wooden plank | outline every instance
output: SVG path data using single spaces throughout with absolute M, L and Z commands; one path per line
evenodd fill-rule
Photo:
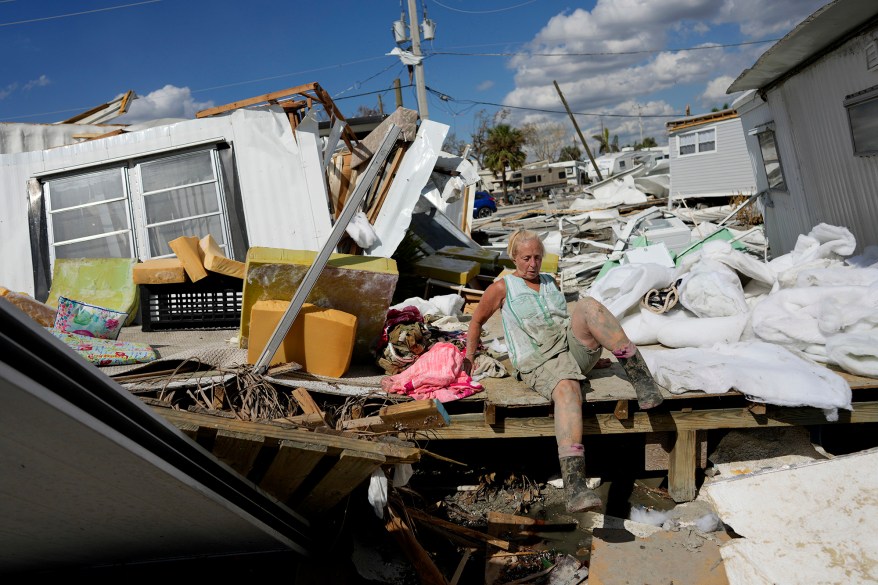
M 492 536 L 486 533 L 459 525 L 433 516 L 415 508 L 407 508 L 407 512 L 412 519 L 427 526 L 433 526 L 459 535 L 465 539 L 473 542 L 483 544 L 491 544 L 504 550 L 508 550 L 512 547 L 509 541 Z
M 644 438 L 644 470 L 649 471 L 669 470 L 670 456 L 676 436 L 674 432 L 658 432 L 656 433 L 645 433 Z M 696 433 L 696 468 L 707 468 L 707 431 L 699 429 Z
M 313 429 L 321 426 L 325 426 L 326 422 L 323 413 L 310 413 L 308 414 L 296 415 L 294 416 L 274 419 L 276 422 L 293 424 L 295 425 Z
M 379 415 L 343 421 L 343 430 L 366 430 L 374 432 L 382 432 L 396 429 L 400 431 L 438 428 L 446 426 L 450 423 L 450 418 L 442 403 L 435 399 L 429 400 L 416 400 L 380 408 Z
M 323 411 L 319 407 L 310 394 L 306 389 L 301 387 L 293 390 L 292 395 L 301 408 L 304 414 L 314 414 L 323 415 Z
M 492 511 L 488 511 L 487 516 L 487 523 L 500 526 L 503 525 L 519 528 L 517 529 L 532 529 L 536 528 L 538 531 L 571 530 L 576 529 L 579 525 L 576 521 L 560 522 L 551 522 L 540 519 L 517 515 Z
M 470 548 L 466 548 L 462 557 L 448 585 L 456 585 L 459 581 L 465 567 L 471 556 L 478 549 Z
M 694 500 L 696 494 L 695 473 L 696 430 L 682 430 L 677 432 L 675 443 L 670 455 L 668 475 L 668 493 L 675 502 L 688 502 Z
M 619 399 L 614 410 L 614 415 L 617 419 L 621 421 L 629 419 L 629 401 L 627 400 Z
M 277 91 L 215 107 L 202 110 L 196 113 L 196 118 L 202 118 L 212 116 L 229 111 L 240 108 L 272 101 L 276 101 L 281 98 L 314 90 L 319 87 L 317 83 L 310 83 L 291 88 Z
M 386 462 L 384 457 L 376 454 L 349 450 L 345 450 L 341 454 L 337 462 L 332 468 L 304 499 L 301 504 L 302 509 L 308 514 L 318 514 L 330 509 L 369 477 L 373 471 Z
M 265 437 L 246 433 L 223 430 L 219 430 L 216 435 L 213 448 L 213 454 L 240 474 L 246 477 L 250 472 L 257 457 L 265 443 Z
M 422 585 L 447 585 L 447 581 L 433 561 L 429 554 L 423 549 L 409 525 L 389 507 L 390 517 L 385 524 L 385 528 L 394 538 L 417 571 Z
M 280 444 L 276 455 L 258 486 L 282 502 L 286 502 L 294 492 L 302 483 L 328 451 L 327 446 L 313 443 L 303 443 L 295 441 L 283 440 Z
M 665 431 L 723 429 L 815 425 L 835 425 L 853 423 L 878 422 L 878 402 L 855 402 L 853 412 L 840 409 L 838 422 L 828 422 L 822 410 L 811 407 L 770 407 L 765 416 L 756 416 L 740 408 L 700 410 L 689 412 L 636 412 L 627 421 L 620 421 L 611 413 L 588 414 L 583 420 L 583 433 L 587 435 L 638 433 Z M 430 439 L 510 438 L 554 436 L 554 419 L 550 417 L 526 417 L 514 418 L 506 417 L 493 426 L 486 425 L 482 413 L 451 415 L 451 424 L 447 427 L 431 430 Z
M 398 146 L 393 159 L 385 173 L 383 181 L 375 201 L 369 209 L 367 216 L 370 223 L 374 224 L 386 198 L 387 194 L 399 168 L 403 155 L 407 150 L 407 143 L 403 142 L 402 145 Z
M 351 449 L 371 453 L 385 457 L 388 464 L 405 463 L 416 463 L 420 458 L 420 449 L 415 447 L 326 434 L 318 434 L 309 430 L 287 428 L 276 425 L 223 418 L 211 415 L 174 410 L 168 407 L 152 406 L 153 410 L 178 428 L 184 425 L 194 425 L 200 428 L 208 428 L 251 433 L 280 440 L 286 439 L 303 443 L 311 443 L 325 445 L 331 454 L 335 454 L 344 449 Z

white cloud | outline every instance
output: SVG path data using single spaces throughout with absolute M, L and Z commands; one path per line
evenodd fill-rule
M 9 84 L 5 87 L 0 89 L 0 100 L 4 99 L 13 93 L 19 85 L 15 82 Z
M 23 86 L 23 90 L 27 91 L 32 89 L 36 87 L 43 87 L 48 85 L 51 83 L 49 79 L 46 75 L 40 75 L 40 77 L 36 79 L 29 81 Z
M 198 102 L 194 100 L 188 87 L 181 88 L 169 84 L 144 96 L 140 96 L 132 102 L 128 112 L 116 120 L 121 123 L 131 124 L 164 118 L 182 118 L 187 119 L 194 118 L 197 112 L 215 105 L 212 101 Z
M 615 135 L 617 127 L 621 144 L 639 141 L 641 123 L 645 136 L 653 136 L 661 143 L 667 137 L 663 126 L 669 119 L 637 118 L 638 113 L 681 115 L 688 104 L 696 114 L 701 106 L 708 108 L 734 100 L 734 96 L 725 94 L 725 90 L 743 69 L 751 66 L 768 45 L 655 52 L 673 41 L 676 46 L 702 47 L 730 43 L 729 29 L 738 26 L 739 39 L 750 40 L 785 33 L 823 4 L 825 0 L 698 0 L 599 0 L 591 11 L 580 9 L 564 12 L 552 17 L 526 47 L 528 52 L 512 58 L 508 66 L 514 70 L 515 87 L 504 99 L 504 103 L 522 108 L 563 109 L 553 81 L 560 85 L 573 112 L 605 114 L 603 121 Z M 510 123 L 514 125 L 558 116 L 511 110 Z M 600 116 L 578 118 L 584 134 L 597 134 L 600 130 Z M 607 117 L 615 113 L 632 117 Z M 652 104 L 649 113 L 642 104 Z
M 705 90 L 701 97 L 701 103 L 705 108 L 718 107 L 725 103 L 731 104 L 734 99 L 738 94 L 726 94 L 726 90 L 735 79 L 730 76 L 720 76 L 708 82 Z
M 476 88 L 477 91 L 482 92 L 486 91 L 492 88 L 496 83 L 492 80 L 485 80 L 477 85 Z

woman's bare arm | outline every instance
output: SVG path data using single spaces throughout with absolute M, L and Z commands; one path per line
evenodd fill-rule
M 467 372 L 471 372 L 471 365 L 480 342 L 481 335 L 484 325 L 488 320 L 502 305 L 506 292 L 504 280 L 498 280 L 490 285 L 483 294 L 472 316 L 467 333 L 464 366 Z

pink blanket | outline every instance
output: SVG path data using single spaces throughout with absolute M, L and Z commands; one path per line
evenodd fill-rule
M 382 381 L 382 388 L 389 393 L 405 394 L 417 399 L 437 399 L 442 403 L 466 397 L 483 390 L 483 386 L 475 381 L 462 369 L 464 352 L 448 341 L 434 344 L 429 350 L 418 357 L 414 364 L 398 374 L 384 377 Z

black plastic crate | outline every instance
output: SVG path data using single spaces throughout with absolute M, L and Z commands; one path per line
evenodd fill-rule
M 140 311 L 142 331 L 201 329 L 225 329 L 238 328 L 240 324 L 243 300 L 243 283 L 242 279 L 210 272 L 208 276 L 194 283 L 152 284 L 140 284 Z

